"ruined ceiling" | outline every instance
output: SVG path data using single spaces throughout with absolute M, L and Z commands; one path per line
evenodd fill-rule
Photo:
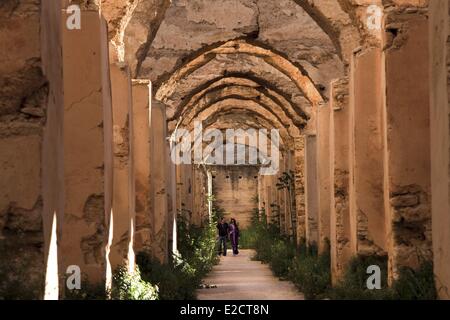
M 367 34 L 363 24 L 359 23 L 363 11 L 359 5 L 367 5 L 365 1 L 347 0 L 332 1 L 324 0 L 171 0 L 100 0 L 96 1 L 78 0 L 86 6 L 100 6 L 109 26 L 111 60 L 128 62 L 135 78 L 151 80 L 154 98 L 166 105 L 169 131 L 181 125 L 188 125 L 199 118 L 223 127 L 226 123 L 232 127 L 243 122 L 251 123 L 260 117 L 259 127 L 283 129 L 287 139 L 298 136 L 307 125 L 309 119 L 314 118 L 314 108 L 328 100 L 329 82 L 345 75 L 351 52 Z M 229 121 L 234 111 L 239 121 Z

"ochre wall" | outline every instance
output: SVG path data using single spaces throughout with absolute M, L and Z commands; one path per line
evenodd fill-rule
M 245 228 L 250 225 L 253 209 L 257 207 L 256 199 L 258 187 L 258 181 L 257 177 L 259 168 L 252 166 L 212 166 L 213 182 L 213 193 L 216 199 L 216 205 L 225 210 L 225 216 L 228 220 L 233 217 L 237 220 L 241 228 Z

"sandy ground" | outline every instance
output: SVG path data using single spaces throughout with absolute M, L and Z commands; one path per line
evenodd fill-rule
M 221 258 L 220 264 L 214 267 L 212 271 L 203 281 L 205 284 L 218 286 L 217 288 L 201 289 L 197 291 L 199 300 L 304 300 L 303 296 L 290 281 L 281 281 L 273 275 L 268 265 L 263 264 L 257 261 L 252 261 L 251 258 L 255 253 L 251 250 L 241 250 L 239 256 L 233 257 L 230 250 L 228 250 L 228 255 Z

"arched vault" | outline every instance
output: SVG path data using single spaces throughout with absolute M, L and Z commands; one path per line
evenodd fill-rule
M 248 74 L 234 74 L 214 79 L 203 86 L 193 91 L 188 98 L 183 99 L 177 110 L 175 110 L 173 116 L 168 119 L 170 120 L 175 119 L 186 116 L 184 115 L 192 109 L 197 107 L 201 102 L 207 100 L 204 96 L 217 95 L 219 90 L 222 91 L 231 88 L 241 87 L 244 92 L 249 92 L 251 89 L 255 99 L 263 96 L 270 99 L 275 103 L 281 106 L 285 113 L 291 117 L 297 126 L 303 126 L 308 118 L 302 108 L 295 105 L 288 95 L 266 81 L 259 79 Z
M 273 67 L 288 77 L 314 106 L 325 102 L 321 94 L 309 77 L 296 66 L 283 57 L 269 50 L 252 44 L 242 39 L 227 42 L 202 53 L 186 63 L 172 74 L 169 79 L 160 86 L 155 95 L 156 99 L 163 102 L 176 91 L 177 84 L 182 79 L 188 76 L 196 70 L 205 65 L 220 54 L 226 55 L 233 54 L 245 54 L 257 57 Z
M 247 102 L 251 103 L 252 102 L 258 104 L 264 108 L 264 113 L 271 114 L 278 118 L 280 122 L 299 131 L 298 124 L 294 123 L 289 114 L 275 101 L 257 91 L 255 88 L 242 86 L 230 86 L 223 88 L 219 88 L 207 94 L 191 108 L 186 110 L 186 112 L 179 118 L 178 122 L 172 121 L 182 127 L 186 124 L 191 122 L 198 118 L 202 113 L 212 106 L 219 102 L 231 99 L 240 100 L 242 101 L 242 105 L 245 111 L 247 106 Z M 169 123 L 169 132 L 171 129 L 171 123 Z M 300 125 L 305 123 L 303 121 Z

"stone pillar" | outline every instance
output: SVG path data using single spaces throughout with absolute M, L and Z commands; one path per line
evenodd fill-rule
M 265 191 L 264 189 L 265 195 L 265 210 L 266 218 L 268 223 L 271 223 L 273 218 L 271 205 L 273 201 L 272 196 L 272 189 L 271 180 L 269 176 L 264 176 L 264 181 Z
M 168 221 L 169 243 L 169 247 L 171 255 L 178 253 L 177 246 L 177 181 L 177 173 L 176 164 L 171 160 L 172 141 L 167 137 L 166 145 L 167 163 L 167 170 L 168 178 L 167 176 L 168 208 Z
M 287 165 L 288 171 L 290 175 L 294 180 L 290 190 L 285 189 L 286 208 L 287 234 L 293 239 L 295 238 L 296 230 L 296 214 L 295 181 L 295 151 L 290 151 L 287 158 Z
M 142 251 L 151 252 L 152 244 L 152 233 L 151 196 L 150 183 L 151 179 L 150 162 L 150 143 L 151 127 L 150 118 L 151 92 L 151 85 L 150 81 L 144 80 L 133 80 L 132 85 L 133 109 L 133 131 L 135 190 L 135 206 L 136 216 L 135 225 L 134 248 L 136 253 Z
M 202 226 L 205 222 L 205 218 L 207 215 L 205 208 L 205 203 L 207 195 L 206 191 L 207 185 L 206 181 L 205 176 L 201 168 L 196 165 L 192 166 L 193 172 L 193 207 L 192 222 L 198 226 Z
M 385 220 L 383 200 L 383 150 L 384 136 L 382 122 L 382 99 L 383 95 L 381 77 L 381 50 L 377 48 L 369 48 L 362 51 L 357 52 L 352 56 L 350 95 L 351 125 L 352 152 L 351 156 L 350 175 L 351 186 L 350 191 L 350 213 L 352 225 L 351 235 L 352 237 L 353 253 L 361 255 L 385 255 Z
M 77 265 L 90 283 L 103 283 L 109 279 L 108 244 L 109 222 L 112 210 L 112 130 L 111 97 L 109 71 L 107 30 L 105 21 L 99 15 L 99 11 L 84 11 L 80 14 L 83 25 L 82 30 L 69 30 L 62 25 L 63 44 L 64 118 L 64 167 L 65 201 L 61 245 L 62 259 L 61 264 L 64 270 L 71 265 Z
M 265 197 L 265 193 L 264 176 L 260 175 L 258 175 L 258 208 L 260 216 L 260 220 L 262 218 L 261 214 L 263 209 L 265 210 L 265 204 L 266 200 Z
M 0 108 L 1 112 L 0 129 L 0 245 L 2 284 L 3 290 L 10 285 L 15 285 L 9 296 L 19 295 L 23 299 L 57 299 L 59 294 L 58 285 L 58 250 L 56 246 L 57 224 L 61 222 L 63 213 L 63 198 L 64 186 L 62 180 L 62 126 L 63 108 L 61 40 L 61 2 L 47 0 L 30 2 L 28 1 L 2 2 L 0 13 L 0 39 L 1 44 L 0 51 Z M 3 272 L 11 270 L 20 272 Z
M 130 72 L 127 65 L 115 63 L 110 65 L 112 96 L 113 128 L 114 156 L 113 195 L 112 225 L 113 235 L 110 256 L 111 266 L 113 270 L 122 265 L 126 265 L 130 272 L 134 270 L 134 262 L 133 239 L 135 219 L 135 185 L 133 162 L 133 124 L 132 91 Z
M 385 78 L 385 110 L 384 121 L 387 134 L 385 140 L 385 173 L 384 177 L 385 193 L 386 231 L 388 235 L 387 246 L 389 255 L 388 272 L 390 281 L 397 278 L 401 266 L 417 268 L 422 260 L 432 260 L 431 226 L 430 127 L 430 114 L 429 33 L 427 14 L 419 10 L 411 12 L 394 10 L 386 15 L 386 31 L 384 38 L 385 49 L 384 54 Z M 397 37 L 391 36 L 394 31 Z
M 190 225 L 192 223 L 193 205 L 193 166 L 190 164 L 179 164 L 176 169 L 177 173 L 177 190 L 176 194 L 177 200 L 177 209 L 178 213 L 183 215 Z
M 306 207 L 306 239 L 308 244 L 315 245 L 317 244 L 319 239 L 318 236 L 318 195 L 317 166 L 317 136 L 309 135 L 305 137 L 305 172 L 306 182 L 305 187 Z
M 342 275 L 345 267 L 351 257 L 350 242 L 349 190 L 349 121 L 348 80 L 344 78 L 336 81 L 332 83 L 330 97 L 330 156 L 331 200 L 330 225 L 331 261 L 332 278 L 334 285 Z
M 332 195 L 331 192 L 330 167 L 330 104 L 324 104 L 326 105 L 319 106 L 317 114 L 317 141 L 318 147 L 317 151 L 318 167 L 318 200 L 319 204 L 318 213 L 318 239 L 319 237 L 318 247 L 319 253 L 325 252 L 328 248 L 327 242 L 330 240 L 330 222 L 331 200 Z
M 212 174 L 210 170 L 208 168 L 206 172 L 207 182 L 207 186 L 208 206 L 208 220 L 211 221 L 212 221 L 213 208 L 213 183 Z
M 305 165 L 305 141 L 304 137 L 295 138 L 295 192 L 296 214 L 296 226 L 293 228 L 296 228 L 296 234 L 297 242 L 300 243 L 306 240 L 306 231 L 305 208 L 306 203 L 305 198 L 305 179 L 304 175 Z
M 169 156 L 166 151 L 166 139 L 167 135 L 166 114 L 165 106 L 160 102 L 153 100 L 151 104 L 151 108 L 150 121 L 151 125 L 150 132 L 150 167 L 151 177 L 150 181 L 151 189 L 151 207 L 153 226 L 152 233 L 154 237 L 152 245 L 152 252 L 155 258 L 164 263 L 168 262 L 169 229 L 169 219 L 167 191 L 168 182 L 167 161 L 169 161 Z
M 292 217 L 295 213 L 295 202 L 292 201 L 295 200 L 295 185 L 294 178 L 295 180 L 294 171 L 294 151 L 289 151 L 285 160 L 285 167 L 291 178 L 293 179 L 291 183 L 291 190 L 285 189 L 283 191 L 283 195 L 285 210 L 286 233 L 289 237 L 293 237 L 292 222 Z
M 59 298 L 59 263 L 62 252 L 58 248 L 58 233 L 64 213 L 63 196 L 64 192 L 63 173 L 63 143 L 62 128 L 64 111 L 62 107 L 63 103 L 63 83 L 61 22 L 62 18 L 61 11 L 62 7 L 60 1 L 42 0 L 41 5 L 41 28 L 40 26 L 42 63 L 43 72 L 50 86 L 46 102 L 46 126 L 43 137 L 43 144 L 42 169 L 43 207 L 44 255 L 46 259 L 45 286 L 45 292 L 44 299 L 55 300 Z M 26 157 L 22 157 L 29 163 L 38 164 Z M 11 53 L 11 49 L 7 44 L 3 45 Z M 22 20 L 19 25 L 25 25 Z M 60 270 L 62 274 L 67 270 Z
M 271 190 L 271 201 L 272 199 L 271 208 L 272 212 L 273 222 L 277 224 L 277 226 L 280 226 L 280 214 L 278 198 L 278 189 L 277 185 L 278 181 L 278 176 L 279 175 L 275 174 L 270 176 Z
M 287 205 L 288 205 L 286 195 L 286 189 L 283 184 L 283 188 L 277 187 L 277 201 L 279 206 L 280 222 L 281 233 L 286 235 L 288 234 L 287 229 L 287 214 L 288 216 Z M 279 177 L 283 177 L 283 173 L 289 171 L 286 166 L 286 162 L 287 158 L 286 158 L 285 154 L 280 154 L 280 166 L 279 171 L 277 177 L 277 181 L 278 185 L 280 182 Z
M 432 197 L 432 225 L 433 235 L 434 269 L 438 294 L 441 299 L 450 299 L 450 241 L 449 174 L 449 152 L 450 148 L 449 141 L 449 112 L 447 78 L 448 71 L 447 67 L 450 61 L 447 51 L 450 46 L 448 40 L 449 30 L 448 26 L 449 20 L 449 8 L 447 0 L 430 1 L 429 15 L 430 23 L 429 27 L 430 41 L 430 54 L 431 76 L 430 88 L 431 124 L 431 175 Z

